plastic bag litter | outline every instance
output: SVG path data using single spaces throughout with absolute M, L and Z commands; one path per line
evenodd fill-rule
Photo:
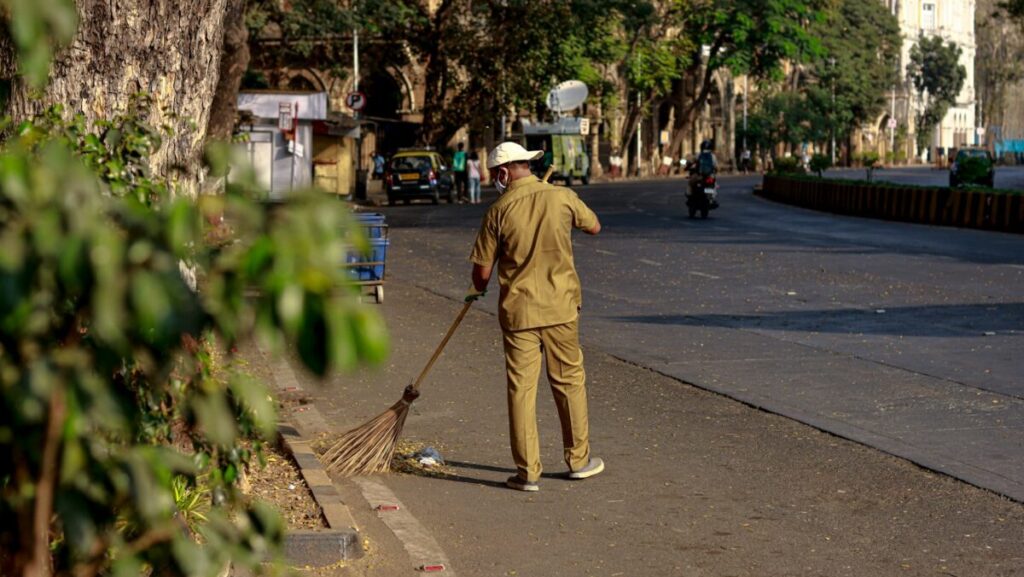
M 440 453 L 433 447 L 427 447 L 413 454 L 413 458 L 417 460 L 417 462 L 424 466 L 435 466 L 444 464 L 444 460 Z

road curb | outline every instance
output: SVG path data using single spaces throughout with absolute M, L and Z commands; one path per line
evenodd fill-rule
M 312 448 L 311 439 L 330 430 L 322 416 L 314 405 L 303 404 L 290 411 L 290 421 L 281 421 L 278 431 L 284 448 L 293 458 L 303 479 L 310 490 L 315 501 L 321 510 L 329 529 L 318 531 L 295 530 L 286 532 L 283 548 L 285 556 L 290 563 L 297 566 L 329 566 L 339 562 L 360 558 L 364 554 L 358 528 L 347 506 L 342 500 L 333 482 Z M 303 391 L 286 360 L 273 360 L 271 368 L 275 387 L 280 395 L 293 395 Z
M 323 515 L 329 528 L 325 531 L 289 531 L 284 538 L 284 555 L 294 565 L 328 566 L 344 560 L 358 559 L 363 553 L 358 530 L 350 513 L 309 443 L 292 424 L 282 423 L 278 428 L 285 450 L 291 454 Z

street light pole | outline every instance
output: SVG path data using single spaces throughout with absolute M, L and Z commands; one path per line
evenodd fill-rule
M 356 121 L 356 158 L 355 162 L 356 176 L 357 180 L 355 197 L 359 200 L 365 200 L 367 197 L 366 186 L 366 178 L 362 171 L 362 127 L 359 121 L 360 111 L 353 111 L 353 117 Z M 359 67 L 359 37 L 357 28 L 353 28 L 353 92 L 358 92 L 360 76 Z

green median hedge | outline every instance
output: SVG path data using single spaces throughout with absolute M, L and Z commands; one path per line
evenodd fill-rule
M 876 182 L 823 179 L 803 176 L 784 175 L 766 175 L 759 195 L 770 200 L 833 213 L 918 223 L 1024 233 L 1024 195 L 1017 191 L 1008 191 L 980 188 L 954 189 L 944 187 L 930 187 Z

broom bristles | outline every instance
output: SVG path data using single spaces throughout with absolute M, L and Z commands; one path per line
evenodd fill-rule
M 343 434 L 339 439 L 323 456 L 328 471 L 344 477 L 364 474 L 385 472 L 389 471 L 396 444 L 409 411 L 410 403 L 403 399 L 394 404 L 387 410 L 370 421 Z

